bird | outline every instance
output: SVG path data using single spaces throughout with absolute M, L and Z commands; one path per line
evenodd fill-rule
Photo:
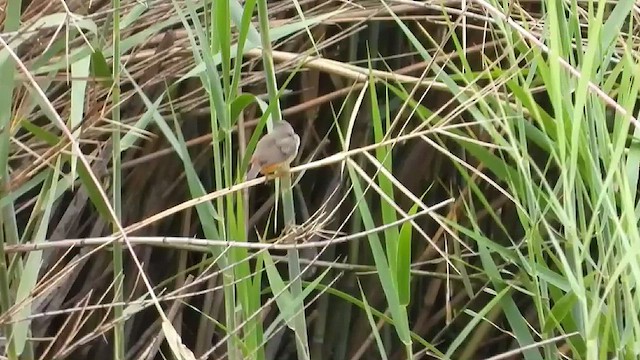
M 291 163 L 297 155 L 300 143 L 300 138 L 291 125 L 286 120 L 281 120 L 274 123 L 272 131 L 261 138 L 258 142 L 255 150 L 250 160 L 251 167 L 247 173 L 247 180 L 254 179 L 260 173 L 268 176 L 272 174 L 277 175 L 283 170 L 288 170 Z

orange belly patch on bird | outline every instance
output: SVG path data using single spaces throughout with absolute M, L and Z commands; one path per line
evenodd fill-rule
M 273 164 L 262 166 L 260 170 L 260 173 L 264 175 L 270 174 L 275 172 L 280 168 L 281 168 L 283 164 L 279 163 L 275 163 L 277 164 Z

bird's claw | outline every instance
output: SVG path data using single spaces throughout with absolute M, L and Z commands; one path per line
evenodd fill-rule
M 265 177 L 266 181 L 275 180 L 273 179 L 285 177 L 284 176 L 288 173 L 285 171 L 275 171 L 275 172 L 268 174 L 265 175 Z

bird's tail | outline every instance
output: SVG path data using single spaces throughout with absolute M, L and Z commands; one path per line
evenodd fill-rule
M 257 164 L 252 164 L 250 169 L 247 173 L 246 181 L 256 178 L 260 170 L 260 166 Z

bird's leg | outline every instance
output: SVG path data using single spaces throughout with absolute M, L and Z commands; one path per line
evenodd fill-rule
M 278 172 L 277 170 L 271 173 L 267 173 L 265 176 L 265 181 L 268 181 L 273 180 L 280 177 L 278 174 Z
M 281 178 L 288 174 L 289 172 L 289 167 L 287 166 L 281 166 L 273 171 L 272 173 L 266 175 L 266 180 L 272 180 L 277 178 Z

